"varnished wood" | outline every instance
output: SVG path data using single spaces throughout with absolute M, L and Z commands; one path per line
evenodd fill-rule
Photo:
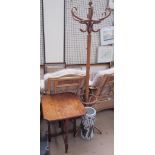
M 76 118 L 81 116 L 85 114 L 85 110 L 84 106 L 81 102 L 79 98 L 73 93 L 59 93 L 61 94 L 47 95 L 42 96 L 42 102 L 43 118 L 48 121 L 48 137 L 49 143 L 51 140 L 50 123 L 51 121 L 55 121 L 64 120 L 64 137 L 65 149 L 65 153 L 67 153 L 68 149 L 68 119 Z M 74 126 L 74 136 L 76 131 L 75 129 L 76 127 Z M 77 124 L 73 124 L 75 125 Z M 63 130 L 62 131 L 63 133 Z
M 65 149 L 66 154 L 68 150 L 68 119 L 74 119 L 81 116 L 85 114 L 85 110 L 84 106 L 81 102 L 79 98 L 76 94 L 68 92 L 56 94 L 57 93 L 57 89 L 62 87 L 71 87 L 76 86 L 77 90 L 78 90 L 79 86 L 80 88 L 81 80 L 85 80 L 85 76 L 74 76 L 70 75 L 72 76 L 68 76 L 57 78 L 49 78 L 47 82 L 48 82 L 48 88 L 47 95 L 43 95 L 42 98 L 42 104 L 43 118 L 48 121 L 48 122 L 55 121 L 63 121 L 61 125 L 62 129 L 62 134 L 64 131 L 64 137 Z M 51 82 L 54 82 L 54 92 L 55 94 L 50 94 L 51 90 Z M 48 124 L 48 131 L 49 141 L 51 140 L 50 138 L 51 136 L 49 123 Z M 75 134 L 76 129 L 75 125 L 77 124 L 74 124 L 74 136 Z
M 85 109 L 79 98 L 74 94 L 72 93 L 63 93 L 59 94 L 49 95 L 44 95 L 42 98 L 42 104 L 43 116 L 45 120 L 51 121 L 62 120 L 76 117 L 81 116 L 85 114 Z
M 98 24 L 105 19 L 110 16 L 111 12 L 111 9 L 110 8 L 106 8 L 104 13 L 104 17 L 100 18 L 101 19 L 95 20 L 93 18 L 93 13 L 94 13 L 92 5 L 92 1 L 91 0 L 88 4 L 89 6 L 88 10 L 87 19 L 83 19 L 77 16 L 77 8 L 75 7 L 72 8 L 71 11 L 72 16 L 74 20 L 79 22 L 81 24 L 85 24 L 86 28 L 83 30 L 84 29 L 80 29 L 81 32 L 86 32 L 88 33 L 87 40 L 87 55 L 86 72 L 86 88 L 85 101 L 88 102 L 89 100 L 89 80 L 90 74 L 89 76 L 90 72 L 90 61 L 91 45 L 91 32 L 98 32 L 99 30 L 100 29 L 94 30 L 94 24 Z
M 90 59 L 91 45 L 91 35 L 92 34 L 88 33 L 87 40 L 88 41 L 87 44 L 87 57 L 86 72 L 86 102 L 88 102 L 89 98 L 89 86 L 90 72 Z
M 110 16 L 111 12 L 111 9 L 110 8 L 106 8 L 104 14 L 103 12 L 104 17 L 101 18 L 96 20 L 92 19 L 93 17 L 93 13 L 94 13 L 93 11 L 92 2 L 89 2 L 88 6 L 89 5 L 87 17 L 87 19 L 83 19 L 77 16 L 77 8 L 75 7 L 72 8 L 71 11 L 72 16 L 74 20 L 79 22 L 80 24 L 84 24 L 86 25 L 86 29 L 85 30 L 81 29 L 79 30 L 82 32 L 87 32 L 89 33 L 94 32 L 98 32 L 99 30 L 100 29 L 95 30 L 93 26 L 95 25 L 93 24 L 98 24 L 100 23 L 105 19 Z

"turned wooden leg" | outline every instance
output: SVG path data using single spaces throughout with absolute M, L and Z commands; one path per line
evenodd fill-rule
M 61 121 L 61 132 L 64 136 L 64 121 Z
M 76 134 L 76 119 L 73 119 L 73 135 L 75 138 Z
M 65 120 L 64 123 L 64 137 L 65 149 L 65 153 L 69 152 L 68 151 L 68 120 Z
M 60 120 L 59 122 L 59 128 L 63 127 L 62 126 L 62 122 Z
M 42 103 L 40 103 L 40 119 L 43 119 L 43 115 L 42 108 Z
M 48 120 L 48 141 L 51 142 L 51 133 L 50 126 L 50 122 Z

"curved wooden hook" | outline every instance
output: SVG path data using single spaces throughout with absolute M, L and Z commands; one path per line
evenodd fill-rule
M 80 28 L 80 31 L 83 32 L 87 32 L 87 30 L 88 29 L 84 30 Z
M 110 16 L 111 12 L 111 9 L 110 8 L 106 8 L 104 13 L 104 17 L 99 19 L 100 20 L 93 20 L 93 23 L 96 24 L 100 23 L 100 22 Z M 105 11 L 109 11 L 108 15 L 107 12 Z
M 95 30 L 93 29 L 91 30 L 94 32 L 99 32 L 100 29 Z
M 77 9 L 78 8 L 74 7 L 71 9 L 71 13 L 72 15 L 74 20 L 78 21 L 83 22 L 84 20 L 76 15 L 75 16 L 75 11 L 74 11 L 75 9 L 77 14 Z

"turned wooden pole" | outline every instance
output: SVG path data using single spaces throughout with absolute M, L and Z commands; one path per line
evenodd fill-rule
M 80 24 L 84 24 L 86 25 L 86 29 L 80 29 L 81 32 L 86 32 L 88 33 L 87 40 L 87 55 L 86 72 L 86 79 L 85 96 L 85 101 L 88 102 L 89 100 L 89 85 L 90 69 L 90 61 L 91 45 L 91 32 L 99 32 L 99 29 L 95 30 L 94 30 L 93 26 L 94 24 L 98 24 L 105 19 L 110 16 L 111 12 L 112 11 L 108 8 L 105 9 L 104 16 L 101 18 L 97 20 L 93 20 L 92 18 L 93 16 L 93 12 L 92 1 L 90 0 L 89 5 L 88 3 L 89 7 L 88 10 L 87 19 L 83 19 L 77 16 L 77 8 L 75 7 L 72 8 L 71 13 L 74 20 L 79 22 Z M 109 13 L 106 12 L 108 11 Z
M 90 61 L 91 47 L 91 33 L 88 33 L 87 38 L 87 56 L 86 71 L 86 95 L 85 93 L 86 102 L 88 102 L 89 98 L 89 85 L 90 71 Z

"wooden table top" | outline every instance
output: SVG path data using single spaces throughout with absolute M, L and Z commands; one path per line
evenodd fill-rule
M 75 94 L 71 93 L 59 93 L 61 94 L 47 95 L 42 96 L 42 107 L 44 120 L 45 119 L 49 121 L 53 121 L 62 120 L 66 119 L 73 118 L 81 116 L 85 114 L 85 110 L 84 106 L 81 102 L 80 100 Z

